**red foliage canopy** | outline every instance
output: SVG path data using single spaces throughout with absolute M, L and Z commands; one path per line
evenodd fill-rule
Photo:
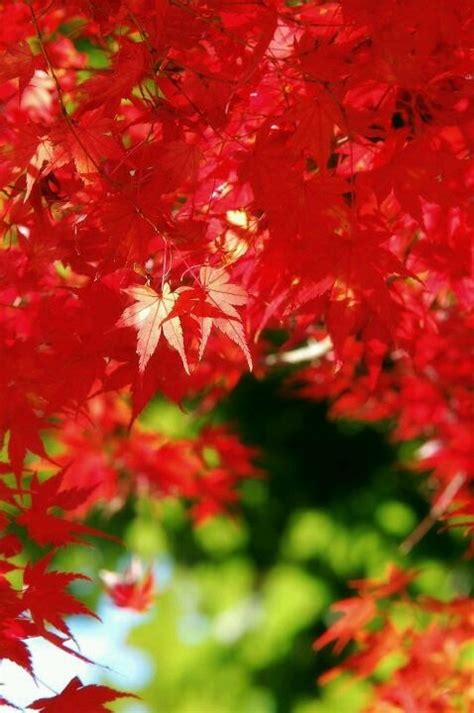
M 416 467 L 431 468 L 437 497 L 432 515 L 439 518 L 453 503 L 462 521 L 469 516 L 468 482 L 472 476 L 470 380 L 472 376 L 472 283 L 469 266 L 473 216 L 473 17 L 471 0 L 425 2 L 409 0 L 288 1 L 278 0 L 60 0 L 2 0 L 0 35 L 0 167 L 2 248 L 0 271 L 0 436 L 8 440 L 0 481 L 2 540 L 2 655 L 31 670 L 25 638 L 42 635 L 64 648 L 69 634 L 62 617 L 82 609 L 63 589 L 74 576 L 46 571 L 51 555 L 23 569 L 23 589 L 14 589 L 8 578 L 23 544 L 8 528 L 15 519 L 40 546 L 55 548 L 93 533 L 70 516 L 82 514 L 93 500 L 122 500 L 133 486 L 189 498 L 198 520 L 234 501 L 236 480 L 254 475 L 249 452 L 224 430 L 208 431 L 192 442 L 165 441 L 134 426 L 127 441 L 119 439 L 157 390 L 178 401 L 197 396 L 208 407 L 251 366 L 260 374 L 274 361 L 291 361 L 299 344 L 324 340 L 328 346 L 304 373 L 306 396 L 332 398 L 334 413 L 370 420 L 393 418 L 395 439 L 424 438 Z M 102 711 L 111 693 L 73 681 L 55 702 L 37 701 L 32 708 L 53 711 L 68 701 Z M 45 482 L 23 464 L 29 452 L 58 467 L 45 450 L 40 431 L 54 425 L 64 446 L 57 473 Z M 376 603 L 365 596 L 343 604 L 346 616 L 369 619 Z M 53 589 L 58 600 L 53 622 L 41 608 L 41 598 Z M 284 328 L 288 338 L 277 355 L 268 334 L 272 327 Z M 141 482 L 120 482 L 118 463 L 127 462 Z M 219 465 L 209 465 L 204 455 L 207 445 L 219 453 Z M 132 393 L 132 411 L 128 410 L 117 391 Z

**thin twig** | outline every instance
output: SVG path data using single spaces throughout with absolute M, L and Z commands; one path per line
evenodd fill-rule
M 411 551 L 415 545 L 419 543 L 439 518 L 443 515 L 466 480 L 466 476 L 462 473 L 457 473 L 449 482 L 441 494 L 432 507 L 430 511 L 417 526 L 413 532 L 404 540 L 400 546 L 400 550 L 405 554 Z

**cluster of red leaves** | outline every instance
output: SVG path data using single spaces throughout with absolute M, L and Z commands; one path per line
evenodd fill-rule
M 64 617 L 80 614 L 96 616 L 65 589 L 76 579 L 89 579 L 81 575 L 47 570 L 57 549 L 74 542 L 82 542 L 85 535 L 102 535 L 79 521 L 96 503 L 111 512 L 121 507 L 131 494 L 146 494 L 152 497 L 178 497 L 190 503 L 192 516 L 198 523 L 232 505 L 237 499 L 236 487 L 240 479 L 258 476 L 258 471 L 253 465 L 254 450 L 244 445 L 223 426 L 206 426 L 196 438 L 172 440 L 146 430 L 135 422 L 130 433 L 131 411 L 125 400 L 110 396 L 97 396 L 89 401 L 87 411 L 65 421 L 56 431 L 56 443 L 61 449 L 54 462 L 63 468 L 45 479 L 45 469 L 51 468 L 51 461 L 35 462 L 33 476 L 27 475 L 20 479 L 21 487 L 14 487 L 8 482 L 0 482 L 3 511 L 0 516 L 1 594 L 1 657 L 15 662 L 34 676 L 26 639 L 38 636 L 82 659 L 87 660 L 69 645 L 72 636 Z M 151 570 L 141 576 L 133 566 L 123 577 L 107 571 L 103 576 L 106 590 L 116 605 L 144 612 L 154 602 L 154 580 Z M 81 688 L 81 694 L 69 687 L 57 699 L 48 699 L 48 711 L 59 710 L 77 692 L 77 704 L 86 699 L 87 687 Z M 36 562 L 23 566 L 17 563 L 25 558 L 24 543 L 28 541 L 33 542 L 49 552 Z M 94 694 L 107 700 L 107 690 L 96 686 Z M 13 587 L 9 580 L 20 581 L 20 586 Z M 91 693 L 90 704 L 96 701 Z
M 87 513 L 92 505 L 98 503 L 110 513 L 120 509 L 131 494 L 145 494 L 155 498 L 174 497 L 189 503 L 194 521 L 200 523 L 210 516 L 227 509 L 237 500 L 237 485 L 241 479 L 256 477 L 260 474 L 251 461 L 256 457 L 256 450 L 246 446 L 224 426 L 206 426 L 193 438 L 170 439 L 135 422 L 129 433 L 128 427 L 131 419 L 130 409 L 125 401 L 109 396 L 96 396 L 89 402 L 87 412 L 72 420 L 66 420 L 56 435 L 61 451 L 54 459 L 63 466 L 62 488 L 80 487 L 89 490 L 89 494 L 74 512 L 77 517 Z
M 345 671 L 364 678 L 371 676 L 379 665 L 395 654 L 398 659 L 391 662 L 392 672 L 389 679 L 375 686 L 373 701 L 366 709 L 366 713 L 398 713 L 402 711 L 422 711 L 426 713 L 455 713 L 462 710 L 469 710 L 474 701 L 474 690 L 472 686 L 472 669 L 463 654 L 474 636 L 474 614 L 471 600 L 461 597 L 446 604 L 428 597 L 413 599 L 407 591 L 407 586 L 417 575 L 413 572 L 405 572 L 391 566 L 385 580 L 363 580 L 351 582 L 351 587 L 357 590 L 357 595 L 339 602 L 332 607 L 340 616 L 315 643 L 317 650 L 334 641 L 334 651 L 339 654 L 350 642 L 352 650 L 342 663 L 322 676 L 324 682 Z
M 0 130 L 2 151 L 3 225 L 7 247 L 2 272 L 2 346 L 5 362 L 1 429 L 10 432 L 9 461 L 19 470 L 26 450 L 41 451 L 38 431 L 52 415 L 83 402 L 92 387 L 105 389 L 132 384 L 138 410 L 157 388 L 179 398 L 212 382 L 228 363 L 226 335 L 250 364 L 241 311 L 248 298 L 245 325 L 255 335 L 265 326 L 282 323 L 302 340 L 317 322 L 325 324 L 341 361 L 348 338 L 355 335 L 373 371 L 392 348 L 404 349 L 411 360 L 421 331 L 435 335 L 449 299 L 461 314 L 469 302 L 468 260 L 472 210 L 472 76 L 469 72 L 473 30 L 471 3 L 438 0 L 428 21 L 423 8 L 410 2 L 315 2 L 289 7 L 277 0 L 266 3 L 175 2 L 139 0 L 98 5 L 78 2 L 3 3 L 1 94 L 4 108 Z M 98 55 L 104 68 L 94 67 L 91 51 Z
M 289 336 L 285 349 L 323 331 L 335 347 L 330 359 L 306 375 L 308 395 L 335 397 L 334 413 L 397 420 L 397 438 L 427 438 L 422 466 L 433 468 L 443 504 L 457 496 L 457 511 L 464 519 L 469 509 L 469 456 L 468 331 L 472 324 L 472 284 L 468 272 L 470 236 L 473 228 L 473 13 L 471 0 L 435 0 L 430 6 L 411 0 L 292 1 L 172 0 L 0 0 L 0 197 L 2 245 L 0 273 L 0 437 L 8 440 L 0 494 L 5 508 L 38 544 L 56 546 L 81 537 L 85 529 L 74 520 L 57 516 L 55 507 L 71 512 L 103 497 L 121 502 L 132 487 L 190 498 L 198 520 L 233 500 L 236 479 L 248 473 L 248 463 L 223 431 L 203 433 L 196 443 L 171 443 L 142 431 L 120 444 L 118 431 L 127 429 L 114 408 L 100 422 L 101 436 L 93 435 L 81 417 L 92 395 L 131 388 L 134 418 L 157 391 L 177 400 L 200 395 L 206 406 L 234 385 L 245 368 L 264 368 L 262 330 L 282 326 Z M 46 458 L 40 432 L 60 419 L 68 466 L 47 482 L 21 478 L 28 451 Z M 209 466 L 204 454 L 207 447 L 220 453 L 221 464 Z M 3 541 L 7 561 L 17 546 L 9 533 Z M 24 610 L 13 609 L 13 621 L 23 621 Z M 66 696 L 79 696 L 79 685 L 73 684 Z M 98 698 L 90 710 L 103 710 Z
M 453 307 L 444 306 L 435 316 L 437 331 L 420 334 L 411 354 L 402 349 L 390 352 L 382 369 L 378 368 L 375 376 L 362 351 L 361 345 L 354 340 L 347 340 L 344 350 L 344 362 L 340 369 L 334 370 L 334 355 L 329 354 L 318 363 L 298 374 L 298 381 L 304 383 L 300 391 L 311 399 L 328 397 L 332 400 L 331 415 L 336 418 L 342 417 L 371 422 L 387 419 L 392 425 L 392 438 L 397 441 L 411 441 L 416 438 L 424 443 L 406 465 L 418 471 L 429 471 L 433 503 L 432 512 L 435 519 L 445 515 L 469 529 L 473 529 L 471 486 L 474 476 L 473 441 L 472 428 L 474 372 L 474 333 L 472 329 L 472 318 L 461 314 Z
M 89 579 L 84 575 L 51 570 L 50 565 L 58 546 L 83 540 L 84 535 L 101 534 L 58 514 L 58 508 L 68 511 L 80 505 L 90 491 L 77 488 L 59 491 L 61 479 L 59 474 L 42 484 L 34 477 L 29 488 L 1 488 L 4 511 L 1 515 L 2 536 L 0 540 L 0 644 L 1 658 L 10 660 L 35 677 L 27 641 L 37 636 L 66 652 L 86 662 L 92 663 L 74 647 L 74 641 L 66 618 L 73 615 L 97 616 L 66 589 L 75 581 Z M 63 692 L 53 697 L 32 702 L 28 707 L 50 713 L 67 710 L 85 710 L 95 713 L 105 710 L 104 703 L 125 695 L 102 686 L 85 686 L 76 678 L 71 681 Z M 25 527 L 29 539 L 48 549 L 46 554 L 25 565 L 18 564 L 17 555 L 22 554 L 23 544 L 18 535 L 7 531 L 10 523 Z M 0 703 L 16 708 L 11 702 L 0 698 Z

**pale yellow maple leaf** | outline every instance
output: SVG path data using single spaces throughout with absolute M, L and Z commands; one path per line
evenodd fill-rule
M 208 266 L 203 266 L 200 270 L 199 278 L 202 286 L 207 293 L 206 301 L 223 312 L 223 317 L 201 317 L 201 341 L 199 353 L 201 359 L 208 340 L 211 329 L 213 325 L 235 342 L 245 355 L 250 370 L 252 370 L 252 360 L 248 347 L 240 315 L 233 305 L 244 305 L 247 301 L 247 292 L 240 286 L 229 282 L 229 274 L 222 268 L 215 268 Z
M 167 341 L 170 347 L 178 352 L 182 360 L 185 371 L 189 374 L 189 368 L 185 352 L 183 334 L 180 320 L 178 316 L 169 318 L 179 296 L 179 292 L 172 292 L 168 283 L 165 283 L 161 295 L 146 285 L 136 286 L 123 291 L 137 301 L 133 304 L 126 308 L 117 323 L 117 327 L 134 327 L 138 332 L 137 347 L 137 352 L 139 356 L 139 368 L 140 372 L 144 371 L 148 362 L 155 351 L 162 333 Z

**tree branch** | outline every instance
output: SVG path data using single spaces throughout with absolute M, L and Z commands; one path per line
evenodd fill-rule
M 281 364 L 295 364 L 303 362 L 310 361 L 320 358 L 329 352 L 333 346 L 331 338 L 328 336 L 319 341 L 310 339 L 305 346 L 286 352 L 268 355 L 265 360 L 265 365 L 270 366 Z
M 405 554 L 411 551 L 416 544 L 418 544 L 444 512 L 445 512 L 466 480 L 466 476 L 462 473 L 457 473 L 449 482 L 435 502 L 427 516 L 422 520 L 411 534 L 404 540 L 400 546 L 400 550 Z

